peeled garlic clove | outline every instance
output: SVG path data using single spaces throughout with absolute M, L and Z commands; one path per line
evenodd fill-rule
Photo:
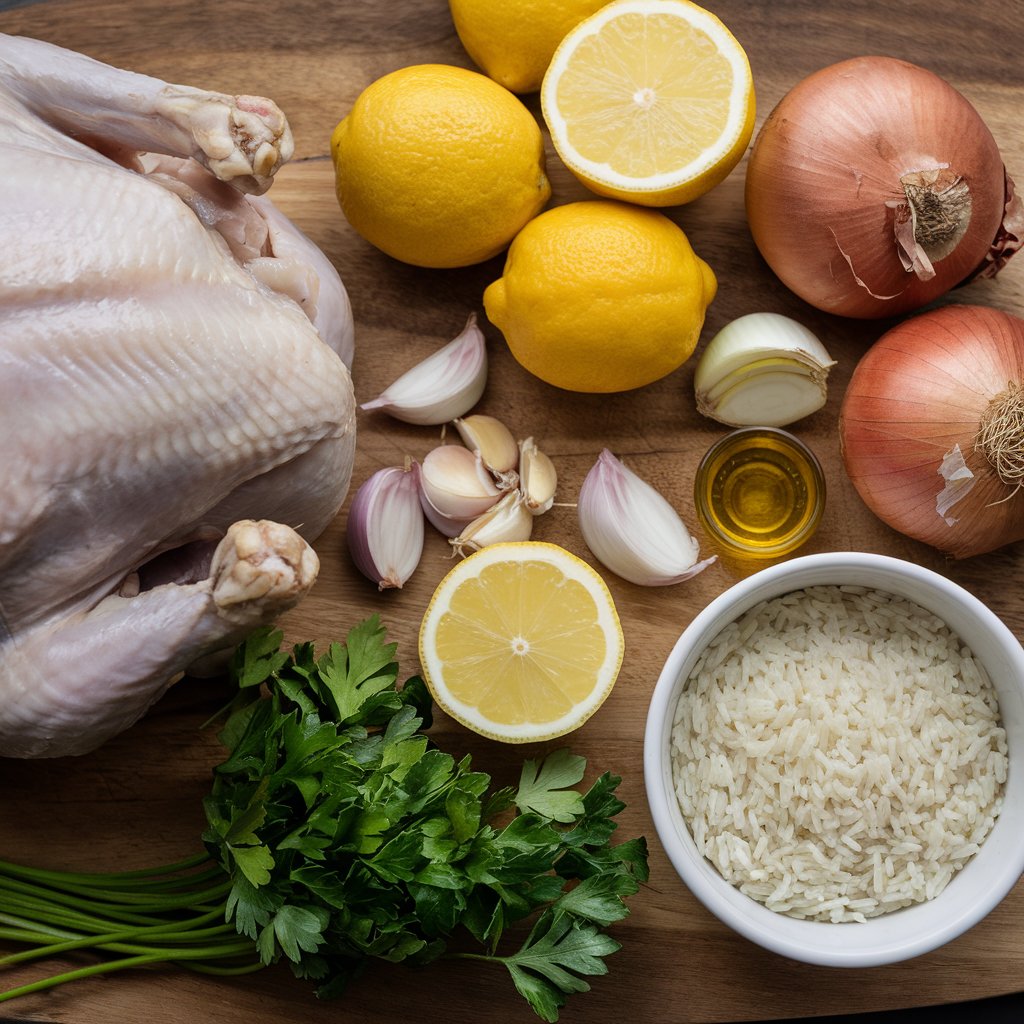
M 352 501 L 347 524 L 347 543 L 354 562 L 361 573 L 377 584 L 379 589 L 401 588 L 418 566 L 422 554 L 424 539 L 424 520 L 419 499 L 419 467 L 413 461 L 404 468 L 392 467 L 377 471 L 360 487 Z
M 578 499 L 578 517 L 583 538 L 595 556 L 609 569 L 630 582 L 646 586 L 664 586 L 684 581 L 696 575 L 715 560 L 715 556 L 698 563 L 699 547 L 672 506 L 661 494 L 605 449 L 584 480 Z
M 510 490 L 496 505 L 466 526 L 459 536 L 449 541 L 460 557 L 494 543 L 530 540 L 534 517 L 527 508 L 522 493 Z
M 487 373 L 487 357 L 484 337 L 473 312 L 458 337 L 399 377 L 377 398 L 360 406 L 364 410 L 381 409 L 396 419 L 417 425 L 440 425 L 465 414 L 478 402 L 485 388 Z
M 479 456 L 458 444 L 438 446 L 429 452 L 423 461 L 420 473 L 420 481 L 424 495 L 432 507 L 441 515 L 456 519 L 468 520 L 480 515 L 496 503 L 501 494 Z
M 754 313 L 734 320 L 720 331 L 707 346 L 697 365 L 694 382 L 698 412 L 732 426 L 756 425 L 785 426 L 823 407 L 827 399 L 827 375 L 835 362 L 815 335 L 809 329 L 789 318 L 775 313 Z M 724 395 L 729 397 L 723 409 Z
M 513 436 L 506 426 L 494 417 L 480 414 L 454 419 L 454 425 L 467 448 L 480 456 L 483 463 L 497 478 L 498 486 L 505 490 L 515 486 L 518 481 L 516 470 L 518 462 L 518 447 Z
M 520 488 L 523 493 L 525 506 L 534 515 L 539 515 L 549 510 L 553 504 L 557 483 L 557 473 L 553 463 L 549 457 L 537 448 L 533 438 L 529 437 L 519 443 L 519 458 Z

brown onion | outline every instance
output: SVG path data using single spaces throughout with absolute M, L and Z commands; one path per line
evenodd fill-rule
M 888 57 L 862 57 L 838 63 L 806 77 L 781 100 L 759 131 L 749 161 L 746 182 L 747 215 L 755 243 L 774 272 L 792 291 L 817 308 L 844 316 L 864 318 L 891 316 L 921 307 L 969 278 L 993 275 L 1020 246 L 1024 231 L 1024 209 L 1005 171 L 996 143 L 974 107 L 946 81 L 923 68 Z
M 983 553 L 1024 538 L 1024 320 L 996 310 L 977 306 L 947 306 L 909 319 L 884 334 L 858 363 L 846 392 L 840 416 L 840 439 L 847 472 L 867 506 L 893 529 L 962 558 Z

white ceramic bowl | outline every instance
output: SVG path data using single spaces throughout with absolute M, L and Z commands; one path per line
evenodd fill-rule
M 895 962 L 922 954 L 950 941 L 978 922 L 1003 899 L 1024 870 L 1024 648 L 998 617 L 970 593 L 939 574 L 898 559 L 863 553 L 826 553 L 797 558 L 760 571 L 730 588 L 702 611 L 680 637 L 666 663 L 653 693 L 645 734 L 645 784 L 658 836 L 678 874 L 697 898 L 722 921 L 747 938 L 779 954 L 808 963 L 831 966 L 866 967 Z M 669 753 L 672 718 L 680 692 L 701 650 L 730 622 L 761 601 L 812 585 L 865 585 L 905 597 L 942 618 L 983 664 L 996 687 L 1009 750 L 1009 769 L 1002 812 L 980 850 L 935 899 L 857 923 L 836 924 L 801 920 L 770 910 L 725 881 L 712 864 L 698 853 L 675 798 Z

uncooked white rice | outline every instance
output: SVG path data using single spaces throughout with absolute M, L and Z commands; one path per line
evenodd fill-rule
M 999 814 L 1007 771 L 1007 748 L 994 688 L 971 652 L 940 619 L 906 599 L 864 587 L 812 587 L 761 603 L 724 629 L 701 654 L 677 704 L 672 729 L 672 761 L 677 798 L 697 847 L 730 883 L 773 910 L 802 918 L 834 922 L 859 921 L 935 897 L 978 850 Z

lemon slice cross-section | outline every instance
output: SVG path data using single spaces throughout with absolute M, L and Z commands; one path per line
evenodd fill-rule
M 505 742 L 520 743 L 551 739 L 577 729 L 599 708 L 613 687 L 623 656 L 623 635 L 612 597 L 601 577 L 590 565 L 557 545 L 541 542 L 492 544 L 456 565 L 438 586 L 424 615 L 419 636 L 420 658 L 425 680 L 438 706 L 472 731 Z
M 717 17 L 687 0 L 615 0 L 576 27 L 563 39 L 545 75 L 541 92 L 543 114 L 560 157 L 580 180 L 598 194 L 655 207 L 687 203 L 722 181 L 741 159 L 752 136 L 756 102 L 749 63 L 741 45 Z

